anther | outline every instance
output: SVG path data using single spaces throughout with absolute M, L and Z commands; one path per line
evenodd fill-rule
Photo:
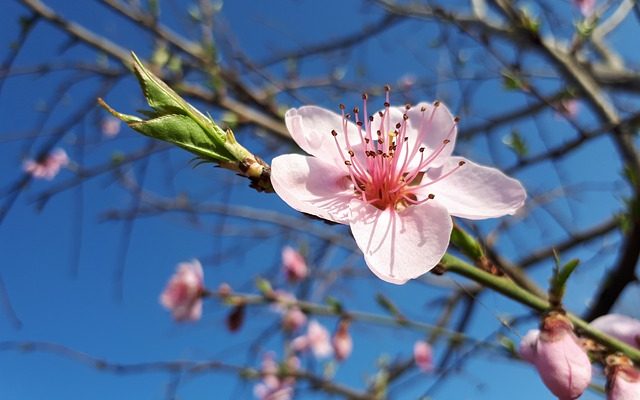
M 439 102 L 441 101 L 434 101 L 433 106 L 435 107 L 439 107 L 441 103 Z
M 403 114 L 403 120 L 408 120 L 408 118 L 409 118 L 407 114 Z
M 421 111 L 422 112 L 426 111 L 426 107 L 425 106 L 421 106 L 420 112 Z
M 382 134 L 380 130 L 378 130 L 376 131 L 377 135 L 377 136 L 381 136 Z
M 386 108 L 390 107 L 390 103 L 385 101 L 384 103 L 384 107 Z
M 434 199 L 435 197 L 435 195 L 434 194 L 430 194 L 426 197 L 428 197 L 428 199 Z
M 425 151 L 425 147 L 420 147 L 419 150 L 419 152 L 423 153 Z
M 462 166 L 467 163 L 464 161 L 459 161 L 458 166 Z
M 372 122 L 373 122 L 374 118 L 373 115 L 370 115 L 369 117 L 369 121 Z
M 361 127 L 363 126 L 363 122 L 362 121 L 358 121 L 357 120 L 356 125 Z
M 352 118 L 351 117 L 351 114 L 345 114 L 345 118 L 348 119 Z
M 339 104 L 339 108 L 342 110 L 344 110 L 346 108 L 344 104 L 340 103 L 342 104 Z
M 383 154 L 383 151 L 381 150 L 377 150 L 377 154 L 379 155 Z
M 381 139 L 379 139 L 377 140 L 378 144 L 382 144 L 385 142 Z M 380 153 L 380 150 L 379 151 Z
M 387 92 L 390 92 L 391 90 L 391 88 L 389 84 L 387 84 L 384 86 L 384 90 Z
M 383 112 L 381 111 L 379 111 L 378 114 L 381 118 L 384 116 Z
M 352 150 L 348 150 L 348 154 L 352 157 L 356 156 L 355 155 L 354 151 Z
M 331 132 L 332 136 L 336 137 L 338 134 L 335 130 L 332 130 Z
M 410 110 L 411 109 L 411 105 L 410 104 L 406 104 L 405 107 L 406 110 Z
M 362 95 L 362 99 L 365 100 L 369 99 L 368 98 L 368 97 L 367 93 L 363 93 Z
M 443 144 L 449 144 L 450 142 L 450 140 L 448 139 L 444 139 L 443 142 Z
M 460 121 L 460 117 L 456 116 L 455 118 L 454 116 L 454 122 L 457 123 Z
M 370 143 L 370 139 L 369 138 L 365 138 L 365 143 L 368 144 Z
M 396 129 L 400 129 L 402 125 L 400 124 L 402 123 L 398 123 L 395 125 Z
M 352 165 L 351 161 L 348 160 L 344 161 L 344 163 L 345 165 L 350 166 Z
M 353 112 L 354 114 L 358 114 L 359 113 L 359 109 L 357 106 L 353 108 Z

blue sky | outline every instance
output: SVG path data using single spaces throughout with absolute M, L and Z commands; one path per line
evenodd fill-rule
M 223 325 L 228 309 L 214 301 L 206 301 L 202 322 L 177 326 L 157 302 L 159 294 L 178 263 L 197 257 L 204 263 L 207 287 L 214 288 L 224 281 L 242 291 L 253 291 L 254 276 L 272 276 L 278 287 L 287 287 L 278 272 L 282 245 L 307 245 L 313 238 L 303 232 L 287 232 L 271 225 L 207 214 L 194 221 L 176 213 L 138 220 L 132 227 L 126 258 L 122 298 L 115 296 L 120 251 L 127 236 L 125 223 L 104 220 L 106 211 L 131 209 L 133 201 L 108 173 L 55 195 L 41 210 L 34 203 L 40 193 L 74 178 L 72 173 L 64 170 L 54 181 L 33 181 L 17 200 L 0 227 L 0 272 L 22 327 L 17 329 L 0 313 L 0 341 L 50 341 L 118 364 L 183 359 L 216 359 L 235 364 L 259 365 L 259 353 L 282 350 L 282 338 L 276 335 L 252 349 L 256 334 L 276 324 L 279 316 L 267 307 L 250 309 L 240 334 L 230 334 Z M 223 3 L 219 29 L 233 32 L 238 47 L 258 61 L 282 52 L 356 31 L 363 23 L 377 20 L 381 14 L 373 4 L 303 1 L 263 2 L 240 0 Z M 313 77 L 331 70 L 345 71 L 346 80 L 362 87 L 334 96 L 314 89 L 301 96 L 328 109 L 358 101 L 362 89 L 394 83 L 407 74 L 428 80 L 452 67 L 447 49 L 435 45 L 439 31 L 434 24 L 415 21 L 401 24 L 349 53 L 317 57 L 299 64 L 300 74 Z M 162 399 L 173 376 L 165 373 L 118 375 L 100 371 L 60 355 L 41 353 L 28 354 L 0 351 L 0 399 Z M 79 81 L 55 106 L 55 113 L 41 124 L 42 110 L 57 101 L 56 88 L 72 76 L 61 71 L 47 76 L 23 75 L 6 80 L 0 96 L 0 148 L 1 188 L 5 188 L 19 177 L 22 159 L 33 156 L 46 140 L 13 139 L 36 133 L 46 136 L 79 105 L 92 101 L 98 83 L 93 79 Z M 127 171 L 149 189 L 168 197 L 187 192 L 191 199 L 248 206 L 298 216 L 274 195 L 255 194 L 241 179 L 209 166 L 190 167 L 191 155 L 175 149 L 158 153 Z M 572 228 L 591 226 L 621 208 L 620 199 L 625 195 L 616 159 L 600 157 L 604 148 L 616 152 L 608 140 L 596 140 L 559 165 L 565 181 L 607 186 L 582 192 L 577 200 L 558 199 L 553 207 Z M 436 398 L 467 399 L 509 399 L 517 388 L 520 399 L 550 398 L 530 367 L 487 354 L 469 363 L 436 393 Z M 321 302 L 328 296 L 336 297 L 352 309 L 381 312 L 372 298 L 379 291 L 409 310 L 410 316 L 433 324 L 440 310 L 433 301 L 447 292 L 415 283 L 399 287 L 364 278 L 339 280 L 330 290 L 312 289 L 310 300 Z M 421 335 L 405 330 L 355 324 L 351 327 L 355 342 L 354 355 L 336 370 L 336 381 L 362 388 L 375 369 L 376 359 L 383 353 L 390 358 L 409 355 L 413 343 Z M 59 143 L 74 160 L 88 167 L 103 164 L 116 154 L 143 148 L 149 142 L 126 128 L 116 139 L 104 140 L 95 124 L 105 115 L 95 107 Z M 149 38 L 97 3 L 74 4 L 60 0 L 47 2 L 69 18 L 73 18 L 146 58 L 150 52 Z M 44 21 L 38 25 L 14 64 L 17 68 L 55 60 L 93 60 L 96 56 L 80 44 L 65 50 L 66 38 Z M 182 379 L 177 393 L 181 399 L 250 398 L 252 383 L 237 380 L 230 374 L 208 374 Z M 565 234 L 545 212 L 538 212 L 498 244 L 508 256 L 515 258 Z M 475 86 L 474 114 L 463 115 L 463 125 L 477 123 L 515 103 L 527 104 L 522 94 L 504 93 L 499 78 Z M 500 316 L 525 314 L 525 310 L 492 293 L 481 296 L 470 331 L 475 338 L 483 338 L 496 330 Z M 479 138 L 461 144 L 458 151 L 481 163 L 510 165 L 516 158 L 503 146 L 497 146 L 509 132 L 502 129 L 491 134 L 489 141 Z M 601 266 L 614 258 L 607 252 L 580 269 L 570 287 L 569 307 L 580 312 L 592 295 L 593 283 L 603 274 Z M 105 98 L 117 109 L 130 113 L 145 106 L 132 76 L 125 78 Z M 444 99 L 456 113 L 462 113 L 460 85 L 443 81 L 411 94 L 417 100 Z M 17 19 L 26 11 L 14 1 L 5 5 L 0 26 L 1 57 L 18 34 Z M 531 194 L 556 187 L 559 181 L 548 164 L 520 173 Z M 313 267 L 330 272 L 343 265 L 349 252 L 338 249 L 327 253 L 315 248 L 310 251 Z M 175 29 L 198 34 L 177 11 L 186 9 L 186 1 L 162 2 L 162 20 Z M 550 144 L 563 142 L 571 128 L 549 111 L 540 121 Z M 433 384 L 435 377 L 412 373 L 401 398 L 415 398 Z M 283 145 L 271 150 L 261 144 L 252 131 L 240 130 L 236 135 L 267 158 L 292 150 Z M 229 230 L 267 229 L 267 237 L 221 236 L 215 227 L 223 224 Z M 513 126 L 531 137 L 532 152 L 543 148 L 531 120 Z M 561 30 L 568 32 L 577 15 L 565 3 L 560 10 L 566 18 Z M 547 281 L 551 265 L 536 269 L 534 276 L 542 285 Z M 596 250 L 584 249 L 562 256 L 591 258 Z M 314 222 L 316 226 L 344 234 L 346 228 Z M 352 266 L 368 272 L 360 257 L 348 259 Z M 467 42 L 462 56 L 472 57 L 478 52 Z M 626 27 L 613 41 L 622 46 L 625 31 L 636 27 Z M 299 105 L 297 99 L 281 96 L 282 104 Z M 487 62 L 486 73 L 499 73 L 497 65 Z M 581 112 L 580 123 L 592 121 L 587 109 Z M 198 104 L 218 119 L 221 111 Z M 501 221 L 490 221 L 480 227 L 486 231 Z M 270 68 L 269 73 L 281 74 L 282 64 Z M 302 390 L 299 398 L 316 398 L 314 394 Z M 506 333 L 517 339 L 524 327 Z M 321 319 L 332 330 L 334 319 Z M 552 90 L 555 84 L 552 79 L 543 89 Z M 449 276 L 440 282 L 454 284 Z M 589 392 L 584 399 L 599 398 Z M 569 200 L 576 214 L 568 212 Z

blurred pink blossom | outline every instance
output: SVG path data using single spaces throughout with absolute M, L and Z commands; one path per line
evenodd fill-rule
M 69 163 L 69 159 L 66 152 L 62 149 L 55 149 L 41 160 L 36 161 L 31 159 L 26 160 L 23 164 L 23 170 L 35 178 L 41 179 L 52 180 L 59 172 L 61 168 L 67 166 Z
M 640 321 L 624 315 L 616 314 L 609 314 L 597 318 L 590 323 L 591 326 L 634 347 L 640 348 Z
M 178 265 L 176 273 L 172 276 L 160 297 L 160 301 L 163 306 L 172 312 L 173 317 L 178 321 L 196 320 L 200 319 L 202 312 L 202 297 L 204 290 L 204 279 L 202 267 L 199 261 L 194 259 L 190 262 L 185 262 Z
M 301 311 L 299 307 L 293 306 L 286 310 L 282 318 L 282 323 L 283 329 L 289 332 L 294 332 L 300 329 L 305 325 L 307 321 L 307 317 L 305 313 Z
M 331 355 L 332 351 L 331 339 L 329 333 L 325 327 L 315 320 L 311 320 L 308 325 L 306 334 L 297 337 L 292 340 L 291 345 L 292 350 L 296 352 L 301 352 L 310 350 L 316 358 L 325 358 Z
M 579 8 L 580 11 L 584 17 L 588 17 L 592 15 L 595 9 L 596 1 L 597 0 L 573 0 L 573 3 L 575 7 Z
M 348 330 L 349 324 L 348 320 L 341 320 L 338 326 L 337 330 L 332 339 L 332 344 L 333 350 L 335 357 L 338 361 L 342 361 L 349 357 L 352 351 L 353 347 L 353 343 L 352 338 Z
M 544 318 L 541 331 L 530 331 L 524 337 L 520 347 L 520 352 L 523 358 L 534 365 L 547 388 L 561 400 L 572 400 L 578 398 L 588 386 L 591 380 L 592 372 L 590 360 L 573 332 L 573 326 L 567 318 L 560 314 L 552 314 Z
M 290 282 L 297 282 L 303 280 L 307 276 L 308 272 L 308 268 L 306 262 L 304 258 L 299 252 L 288 246 L 286 246 L 282 251 L 282 263 L 285 274 Z
M 367 265 L 376 276 L 388 282 L 402 284 L 427 272 L 437 264 L 447 249 L 452 228 L 452 215 L 472 219 L 492 218 L 515 213 L 524 203 L 526 195 L 521 184 L 496 169 L 478 165 L 461 157 L 451 156 L 457 134 L 457 121 L 442 103 L 421 103 L 411 107 L 390 107 L 388 89 L 384 109 L 372 115 L 368 114 L 365 94 L 362 115 L 357 107 L 350 117 L 341 104 L 342 116 L 313 105 L 287 111 L 285 121 L 289 132 L 298 145 L 311 156 L 288 154 L 273 158 L 271 180 L 276 193 L 294 209 L 342 224 L 348 224 L 357 244 L 363 252 Z
M 112 138 L 118 135 L 120 131 L 121 127 L 121 122 L 119 119 L 112 116 L 108 116 L 101 120 L 101 129 L 102 133 L 105 137 Z
M 279 376 L 279 367 L 274 358 L 274 354 L 270 352 L 264 355 L 262 365 L 262 381 L 254 386 L 254 396 L 261 400 L 289 400 L 293 398 L 294 390 L 295 378 L 291 377 L 287 377 L 283 379 Z M 288 360 L 285 366 L 293 371 L 297 370 L 299 362 L 292 362 Z M 296 359 L 294 357 L 289 360 Z
M 415 342 L 413 350 L 413 354 L 414 360 L 419 369 L 424 372 L 430 372 L 434 370 L 433 361 L 433 357 L 432 348 L 428 342 L 420 340 Z

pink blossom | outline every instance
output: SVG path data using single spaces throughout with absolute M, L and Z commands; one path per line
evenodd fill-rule
M 617 356 L 609 356 L 607 359 L 607 366 L 606 370 L 607 374 L 607 400 L 640 400 L 640 371 L 634 368 L 631 362 L 625 358 Z M 624 362 L 618 362 L 617 365 L 610 365 L 610 358 L 622 358 Z
M 353 343 L 352 338 L 348 330 L 349 322 L 343 319 L 339 324 L 337 330 L 332 339 L 332 344 L 333 350 L 335 357 L 338 361 L 342 361 L 349 357 L 352 351 L 353 347 Z
M 362 118 L 359 109 L 354 109 L 355 124 L 341 105 L 342 116 L 313 105 L 289 110 L 284 118 L 293 140 L 311 156 L 289 154 L 276 157 L 272 162 L 272 183 L 277 194 L 294 209 L 335 222 L 349 225 L 356 242 L 364 254 L 366 263 L 375 275 L 388 282 L 402 284 L 427 272 L 437 264 L 447 249 L 452 228 L 451 215 L 472 219 L 482 219 L 512 214 L 524 204 L 526 195 L 522 185 L 493 168 L 484 167 L 452 154 L 457 134 L 457 122 L 442 103 L 421 103 L 413 107 L 390 107 L 388 90 L 384 110 L 369 116 L 365 94 Z
M 254 395 L 261 400 L 288 400 L 293 398 L 293 386 L 295 383 L 295 378 L 289 377 L 283 379 L 278 375 L 279 371 L 279 367 L 274 358 L 274 354 L 270 352 L 264 355 L 262 365 L 262 382 L 255 385 L 254 390 Z M 298 364 L 288 360 L 286 367 L 294 371 L 298 368 Z
M 290 332 L 294 332 L 302 328 L 307 321 L 307 317 L 305 313 L 301 311 L 299 307 L 293 306 L 286 310 L 282 318 L 282 325 L 283 329 Z
M 590 360 L 573 332 L 572 324 L 567 318 L 559 314 L 553 314 L 545 317 L 540 331 L 531 331 L 524 337 L 520 347 L 520 352 L 523 358 L 534 365 L 547 388 L 561 400 L 572 400 L 578 398 L 588 386 L 591 380 L 592 370 Z
M 433 371 L 433 356 L 432 349 L 429 343 L 421 340 L 414 343 L 413 354 L 414 360 L 419 369 L 424 372 L 429 372 Z
M 282 260 L 283 268 L 288 280 L 292 282 L 302 281 L 308 274 L 308 270 L 307 265 L 303 256 L 299 252 L 288 246 L 286 246 L 282 251 Z
M 69 163 L 69 159 L 66 152 L 62 149 L 56 149 L 42 159 L 37 161 L 32 159 L 26 160 L 23 164 L 23 170 L 31 175 L 35 178 L 41 179 L 52 180 L 59 172 L 61 168 L 67 166 Z
M 201 317 L 202 311 L 202 296 L 204 289 L 204 279 L 202 267 L 199 261 L 194 259 L 190 262 L 180 263 L 175 274 L 171 278 L 161 296 L 160 301 L 163 306 L 172 312 L 174 318 L 178 321 L 197 320 Z
M 311 350 L 316 358 L 325 358 L 331 355 L 332 351 L 332 346 L 329 333 L 325 327 L 315 320 L 311 320 L 308 325 L 306 334 L 293 339 L 291 343 L 291 349 L 296 352 Z
M 118 135 L 120 131 L 121 127 L 121 122 L 119 119 L 112 116 L 106 116 L 101 122 L 101 129 L 102 133 L 105 137 L 112 138 Z
M 573 0 L 574 6 L 578 8 L 584 17 L 588 17 L 592 15 L 595 9 L 596 1 L 597 0 Z
M 624 315 L 616 314 L 609 314 L 597 318 L 590 323 L 591 326 L 632 346 L 640 348 L 640 321 Z

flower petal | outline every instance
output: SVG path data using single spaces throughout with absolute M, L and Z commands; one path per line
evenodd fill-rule
M 481 219 L 499 217 L 507 214 L 512 215 L 523 205 L 526 198 L 526 193 L 520 182 L 505 175 L 497 169 L 483 166 L 474 163 L 461 157 L 449 157 L 441 167 L 429 169 L 422 180 L 422 184 L 426 184 L 430 180 L 434 180 L 458 166 L 462 160 L 465 164 L 452 174 L 438 182 L 434 183 L 423 188 L 422 192 L 434 194 L 437 201 L 445 206 L 451 215 L 469 219 Z
M 307 153 L 334 164 L 339 165 L 342 170 L 347 170 L 344 164 L 344 160 L 338 151 L 333 137 L 331 131 L 335 129 L 344 156 L 348 151 L 344 137 L 342 125 L 343 120 L 341 115 L 317 106 L 304 106 L 297 109 L 293 108 L 288 110 L 285 115 L 285 121 L 287 128 L 295 142 Z M 356 126 L 352 121 L 347 122 L 348 137 L 351 147 L 361 146 L 361 140 Z
M 597 318 L 590 323 L 591 326 L 632 346 L 640 348 L 640 321 L 624 315 L 618 314 L 607 314 Z
M 345 172 L 334 166 L 316 158 L 295 154 L 289 154 L 276 157 L 272 160 L 271 181 L 276 192 L 288 205 L 299 211 L 317 216 L 321 218 L 340 223 L 347 224 L 349 220 L 349 213 L 348 208 L 349 202 L 354 196 L 353 190 L 349 188 L 350 182 Z
M 356 199 L 349 204 L 351 212 L 350 227 L 356 242 L 364 254 L 366 263 L 375 275 L 389 283 L 402 284 L 427 272 L 439 262 L 447 249 L 452 228 L 452 221 L 446 209 L 437 203 L 429 201 L 420 205 L 408 207 L 400 212 L 390 209 L 382 210 Z

